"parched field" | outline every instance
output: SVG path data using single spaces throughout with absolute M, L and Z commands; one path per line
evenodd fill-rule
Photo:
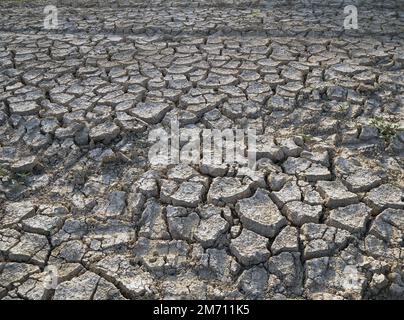
M 358 29 L 344 30 L 344 0 L 276 0 L 258 1 L 236 0 L 200 0 L 14 1 L 0 1 L 0 299 L 307 299 L 404 299 L 404 6 L 401 0 L 373 1 L 351 1 L 358 8 Z M 169 131 L 172 119 L 179 119 L 182 146 L 205 129 L 255 129 L 257 134 L 256 170 L 235 164 L 184 164 L 154 165 L 149 159 L 150 132 Z M 44 29 L 44 7 L 51 4 L 58 8 L 58 26 L 51 30 Z

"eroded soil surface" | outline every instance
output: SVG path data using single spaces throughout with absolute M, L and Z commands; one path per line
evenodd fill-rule
M 403 166 L 404 144 L 404 10 L 402 1 L 351 1 L 358 6 L 359 30 L 343 30 L 345 1 L 260 1 L 136 1 L 53 1 L 58 9 L 59 28 L 45 31 L 43 8 L 52 1 L 0 1 L 0 299 L 111 299 L 180 298 L 201 299 L 387 299 L 404 297 L 404 173 Z M 148 157 L 150 131 L 169 127 L 171 119 L 177 116 L 183 132 L 199 135 L 202 129 L 255 128 L 257 133 L 257 171 L 226 165 L 186 165 L 152 166 Z

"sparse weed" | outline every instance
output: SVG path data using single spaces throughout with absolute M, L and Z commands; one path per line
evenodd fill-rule
M 399 124 L 398 123 L 394 123 L 385 119 L 381 117 L 376 117 L 372 119 L 371 118 L 370 123 L 371 125 L 378 129 L 381 138 L 383 138 L 386 142 L 390 142 L 391 138 L 396 135 L 397 132 L 399 128 Z
M 303 140 L 305 143 L 310 143 L 313 139 L 313 137 L 311 135 L 307 134 L 302 134 Z
M 344 113 L 348 110 L 349 106 L 348 104 L 340 103 L 342 104 L 338 104 L 338 109 L 340 113 Z
M 23 172 L 19 173 L 16 173 L 15 176 L 18 180 L 22 180 L 25 181 L 30 175 L 31 177 L 31 173 L 29 172 Z
M 15 173 L 11 172 L 7 169 L 4 166 L 0 165 L 0 182 L 1 182 L 6 185 L 13 189 L 17 189 L 21 187 L 27 183 L 27 179 L 33 174 L 29 172 L 25 172 Z
M 3 178 L 9 176 L 9 174 L 8 170 L 7 170 L 2 166 L 0 164 L 0 178 Z
M 259 9 L 254 9 L 249 16 L 252 17 L 261 17 L 261 10 Z

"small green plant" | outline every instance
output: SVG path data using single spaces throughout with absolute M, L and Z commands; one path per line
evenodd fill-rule
M 349 106 L 348 104 L 340 103 L 342 104 L 338 104 L 338 109 L 340 113 L 344 113 L 348 110 Z
M 22 180 L 25 181 L 30 175 L 31 177 L 31 173 L 29 172 L 23 172 L 19 173 L 16 173 L 15 176 L 18 180 Z
M 303 140 L 305 143 L 310 143 L 313 139 L 313 137 L 311 135 L 307 134 L 302 134 Z
M 9 174 L 9 172 L 4 168 L 0 165 L 0 178 L 7 177 Z
M 7 169 L 0 165 L 0 182 L 1 182 L 7 185 L 12 188 L 18 188 L 24 185 L 28 182 L 27 179 L 33 174 L 29 172 L 12 173 Z
M 399 127 L 398 123 L 392 123 L 392 122 L 382 118 L 383 117 L 376 117 L 372 119 L 371 118 L 370 123 L 371 125 L 378 129 L 381 139 L 382 137 L 385 141 L 390 142 L 391 138 L 396 134 L 399 128 Z
M 259 9 L 256 9 L 252 10 L 252 11 L 250 15 L 252 17 L 260 17 L 261 15 L 261 10 Z

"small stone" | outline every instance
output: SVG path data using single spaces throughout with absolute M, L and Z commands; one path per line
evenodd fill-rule
M 404 209 L 404 193 L 402 189 L 391 184 L 386 184 L 372 190 L 368 192 L 365 198 L 365 202 L 370 206 L 376 210 L 381 211 L 387 208 Z
M 388 148 L 389 152 L 390 150 L 397 154 L 399 156 L 403 156 L 404 152 L 404 142 L 399 139 L 398 135 L 397 135 L 393 137 L 389 146 Z
M 223 219 L 220 215 L 214 215 L 206 219 L 201 220 L 199 225 L 196 231 L 194 236 L 197 241 L 201 243 L 204 248 L 213 246 L 219 244 L 223 242 L 223 237 L 229 228 L 229 225 L 227 221 Z
M 166 203 L 171 203 L 171 196 L 178 188 L 178 184 L 174 181 L 165 179 L 161 179 L 160 182 L 161 187 L 160 190 L 160 198 L 161 202 Z M 157 188 L 157 182 L 156 184 L 156 188 Z M 158 189 L 155 190 L 159 191 L 158 190 Z
M 23 116 L 36 115 L 40 109 L 40 106 L 34 101 L 24 101 L 26 102 L 11 103 L 10 106 L 10 111 L 13 115 L 14 114 Z
M 240 167 L 242 168 L 238 168 L 237 172 L 236 177 L 243 178 L 244 178 L 244 182 L 250 180 L 249 185 L 251 189 L 262 188 L 266 188 L 267 186 L 265 180 L 265 176 L 263 171 L 255 170 L 253 170 L 247 167 Z
M 231 237 L 234 239 L 235 238 L 239 236 L 241 232 L 241 225 L 233 225 L 230 230 Z
M 302 201 L 310 205 L 319 205 L 323 203 L 323 200 L 318 192 L 314 190 L 310 187 L 309 187 L 304 190 L 303 195 L 304 200 Z
M 283 207 L 282 211 L 293 224 L 297 226 L 301 226 L 306 223 L 318 223 L 322 214 L 322 205 L 317 205 L 313 206 L 299 201 L 293 201 L 288 203 Z
M 183 182 L 188 180 L 196 176 L 198 176 L 198 172 L 190 166 L 186 164 L 180 164 L 170 169 L 167 174 L 168 179 L 173 180 L 177 182 Z
M 366 225 L 370 217 L 371 209 L 362 203 L 358 204 L 353 204 L 345 207 L 341 207 L 330 211 L 329 217 L 327 219 L 326 223 L 331 226 L 338 228 L 344 229 L 352 233 L 362 233 L 366 230 Z
M 44 266 L 49 253 L 50 248 L 48 240 L 45 236 L 31 233 L 26 233 L 21 236 L 19 243 L 10 249 L 8 255 L 9 259 L 20 262 L 29 262 L 38 265 L 42 267 Z
M 272 136 L 264 135 L 257 138 L 256 145 L 256 156 L 257 160 L 258 160 L 262 158 L 267 158 L 272 160 L 273 161 L 279 161 L 283 160 L 285 156 L 282 150 L 282 148 L 276 145 Z
M 124 298 L 120 292 L 113 284 L 102 278 L 101 278 L 99 282 L 98 281 L 97 289 L 93 297 L 93 300 L 126 300 L 126 298 Z
M 350 175 L 346 179 L 346 184 L 349 190 L 353 192 L 366 192 L 374 188 L 379 186 L 383 181 L 383 177 L 378 174 L 368 170 L 361 169 Z
M 243 229 L 240 235 L 236 238 L 231 240 L 230 246 L 230 250 L 240 263 L 247 266 L 264 262 L 269 258 L 270 254 L 267 248 L 268 239 L 255 233 L 247 229 Z
M 388 284 L 388 280 L 384 274 L 374 274 L 372 278 L 372 280 L 370 284 L 370 287 L 377 290 L 377 292 Z
M 152 178 L 141 178 L 138 182 L 138 188 L 139 190 L 146 198 L 157 197 L 159 192 L 158 184 L 156 179 Z
M 305 223 L 300 230 L 300 238 L 303 242 L 304 246 L 303 257 L 305 260 L 327 256 L 329 256 L 336 250 L 346 245 L 346 244 L 351 237 L 351 235 L 348 231 L 335 228 L 336 227 L 327 226 L 323 224 Z
M 63 224 L 63 220 L 59 217 L 51 217 L 43 215 L 36 215 L 36 216 L 23 220 L 22 225 L 23 229 L 28 232 L 41 234 L 48 236 L 53 234 L 59 230 Z
M 325 199 L 325 203 L 327 207 L 333 208 L 350 205 L 358 202 L 358 196 L 353 193 L 348 191 L 346 187 L 338 180 L 334 181 L 317 181 L 317 189 L 322 197 Z
M 271 173 L 268 177 L 268 184 L 271 190 L 273 191 L 277 191 L 281 190 L 287 181 L 291 179 L 289 175 L 282 173 Z
M 23 219 L 29 218 L 33 216 L 35 213 L 35 208 L 31 201 L 27 201 L 22 201 L 24 202 L 10 203 L 5 206 L 5 211 L 4 215 L 0 217 L 1 219 L 1 223 L 3 227 L 17 223 Z
M 346 159 L 342 157 L 336 157 L 334 160 L 334 165 L 335 171 L 338 176 L 344 176 L 348 175 L 353 174 L 358 170 L 361 168 L 360 163 L 357 159 Z
M 286 219 L 280 214 L 279 210 L 269 197 L 268 192 L 262 189 L 258 189 L 252 197 L 238 201 L 236 205 L 236 210 L 244 227 L 266 237 L 274 237 L 282 227 L 286 225 L 287 223 Z
M 189 212 L 184 208 L 180 207 L 167 206 L 166 211 L 168 227 L 170 233 L 173 239 L 193 241 L 194 239 L 194 235 L 199 225 L 200 219 L 196 212 L 187 213 Z
M 309 168 L 302 173 L 298 175 L 300 175 L 305 178 L 308 182 L 315 182 L 321 180 L 331 180 L 332 176 L 331 173 L 328 168 L 318 164 L 312 164 Z
M 205 189 L 203 185 L 199 183 L 191 182 L 183 182 L 179 187 L 177 191 L 171 196 L 172 204 L 176 206 L 193 207 L 197 207 L 199 203 L 201 203 L 204 193 Z
M 223 208 L 212 205 L 204 205 L 199 208 L 199 214 L 202 219 L 207 219 L 214 215 L 221 215 L 222 209 Z
M 141 209 L 142 209 L 146 199 L 145 198 L 141 193 L 136 192 L 128 194 L 128 200 L 127 198 L 128 209 L 134 220 L 141 214 Z
M 360 73 L 365 70 L 365 67 L 347 64 L 340 63 L 333 66 L 332 69 L 341 74 L 346 75 L 354 75 Z
M 149 124 L 156 124 L 160 122 L 163 118 L 166 113 L 170 110 L 170 105 L 166 103 L 148 103 L 150 102 L 145 103 L 141 102 L 143 103 L 138 103 L 135 108 L 131 109 L 129 112 L 133 115 L 148 123 Z
M 181 272 L 181 270 L 189 267 L 189 261 L 186 259 L 191 249 L 189 245 L 185 242 L 180 240 L 165 241 L 157 240 L 151 240 L 144 238 L 139 238 L 134 248 L 134 252 L 137 260 L 142 262 L 142 264 L 147 270 L 147 271 L 152 273 L 159 277 L 166 275 L 175 275 Z
M 328 168 L 330 166 L 329 155 L 327 151 L 328 150 L 322 151 L 316 151 L 310 152 L 305 150 L 301 153 L 301 157 L 305 158 L 309 160 L 314 163 L 316 163 Z
M 108 203 L 105 209 L 105 215 L 108 216 L 117 216 L 122 214 L 126 206 L 126 196 L 127 198 L 126 192 L 120 191 L 114 191 L 116 192 L 111 192 L 108 197 Z
M 228 170 L 228 168 L 227 164 L 223 163 L 224 164 L 216 164 L 202 160 L 200 167 L 200 170 L 202 174 L 209 175 L 213 177 L 221 177 L 225 176 Z
M 73 240 L 71 241 L 63 242 L 52 251 L 52 255 L 53 257 L 57 257 L 64 260 L 69 263 L 80 263 L 87 249 L 85 244 L 79 240 Z M 77 227 L 77 225 L 74 226 Z
M 231 283 L 232 279 L 232 276 L 237 273 L 240 269 L 240 265 L 236 262 L 235 258 L 231 256 L 227 253 L 225 249 L 217 250 L 219 249 L 207 249 L 205 254 L 203 254 L 201 259 L 202 263 L 202 267 L 200 272 L 198 274 L 204 278 L 209 279 L 217 279 L 223 282 Z
M 312 162 L 304 158 L 299 158 L 289 157 L 286 161 L 282 163 L 282 169 L 283 167 L 285 173 L 291 175 L 295 175 L 300 173 L 306 170 L 310 167 L 311 163 Z
M 159 203 L 153 198 L 150 198 L 146 203 L 142 216 L 139 222 L 140 226 L 139 235 L 141 237 L 146 237 L 152 239 L 164 239 L 166 240 L 171 239 L 167 229 L 166 223 L 164 219 L 163 213 L 163 209 Z
M 361 131 L 359 137 L 360 140 L 364 141 L 368 141 L 373 139 L 377 139 L 379 136 L 379 134 L 378 129 L 372 126 L 364 125 L 363 127 L 362 125 Z
M 208 203 L 212 203 L 216 205 L 223 205 L 227 203 L 231 203 L 233 204 L 238 200 L 250 196 L 251 194 L 250 188 L 248 184 L 242 184 L 240 180 L 236 178 L 228 177 L 218 177 L 214 178 L 208 193 L 207 197 Z
M 265 268 L 259 266 L 255 266 L 250 269 L 244 271 L 238 280 L 238 287 L 245 295 L 249 299 L 264 299 L 267 290 L 268 274 Z
M 272 285 L 271 280 L 269 281 L 270 287 L 269 289 L 275 291 L 285 292 L 285 289 L 295 295 L 301 295 L 302 293 L 303 268 L 301 263 L 300 252 L 282 252 L 277 255 L 270 257 L 268 261 L 268 273 L 273 277 L 277 278 L 279 284 Z
M 91 300 L 97 288 L 98 282 L 100 281 L 100 277 L 94 273 L 88 271 L 80 276 L 72 279 L 72 280 L 61 283 L 56 287 L 54 295 L 52 300 Z
M 296 144 L 294 140 L 295 139 L 290 138 L 281 142 L 281 147 L 283 152 L 286 156 L 287 157 L 299 157 L 301 153 L 303 150 L 303 148 L 297 145 Z
M 4 288 L 10 288 L 24 282 L 30 275 L 39 274 L 41 271 L 39 267 L 31 264 L 12 262 L 6 262 L 8 263 L 0 262 L 0 285 L 1 283 L 0 292 Z
M 12 164 L 10 168 L 12 172 L 31 172 L 38 163 L 38 160 L 36 156 L 31 156 L 22 159 Z
M 90 130 L 90 138 L 94 140 L 96 142 L 102 141 L 106 144 L 110 142 L 118 136 L 120 132 L 120 128 L 116 125 L 114 123 L 108 122 L 104 122 L 106 123 L 102 123 L 95 127 Z
M 227 206 L 222 208 L 220 209 L 222 209 L 219 214 L 230 224 L 228 225 L 233 225 L 235 220 L 233 216 L 232 210 Z
M 88 144 L 89 142 L 89 129 L 87 128 L 83 128 L 75 133 L 74 138 L 75 143 L 80 146 L 84 146 Z
M 276 204 L 279 208 L 281 208 L 287 203 L 293 201 L 301 201 L 301 193 L 300 189 L 296 184 L 294 181 L 288 181 L 281 190 L 276 192 L 272 192 L 270 195 L 272 199 Z
M 299 251 L 299 237 L 297 229 L 295 227 L 287 226 L 277 235 L 271 247 L 271 251 L 273 255 L 275 255 L 282 252 L 288 252 Z
M 395 245 L 399 246 L 402 241 L 402 236 L 404 232 L 404 210 L 387 208 L 377 216 L 370 227 L 369 234 L 374 236 L 394 246 Z

